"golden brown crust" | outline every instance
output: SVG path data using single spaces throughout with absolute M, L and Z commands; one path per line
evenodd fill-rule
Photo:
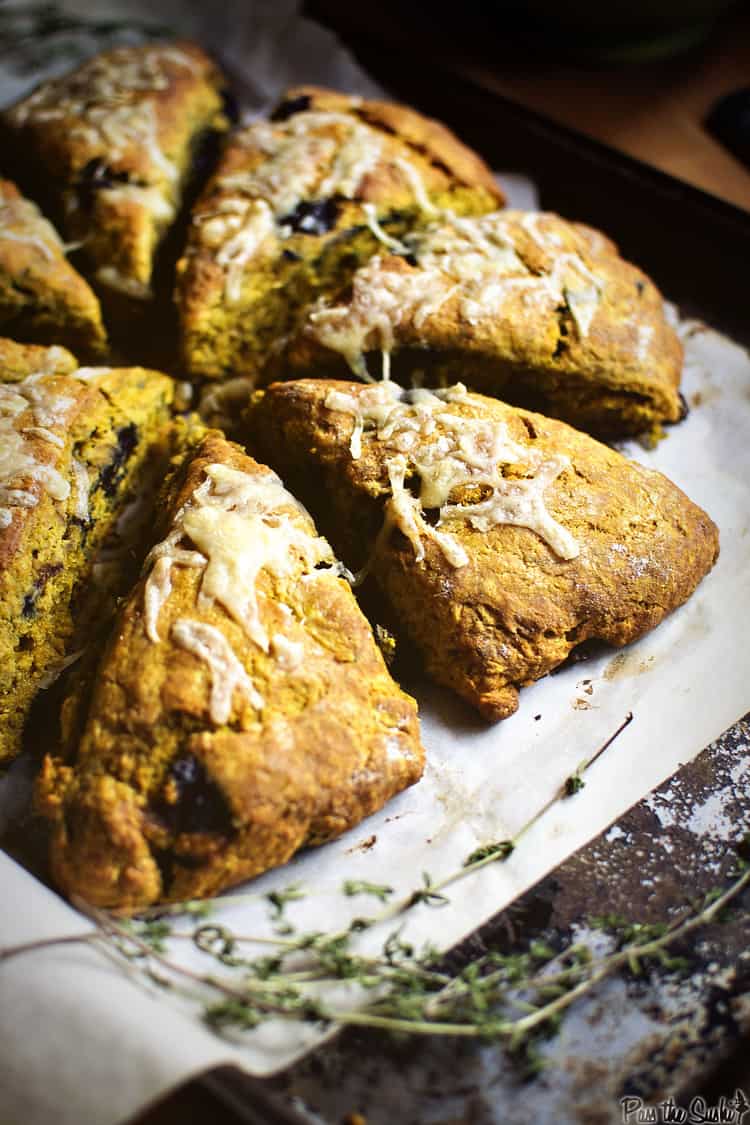
M 424 222 L 436 207 L 448 207 L 460 214 L 482 213 L 497 206 L 503 199 L 487 167 L 441 127 L 404 107 L 365 102 L 328 91 L 305 88 L 294 91 L 282 102 L 276 120 L 256 122 L 232 135 L 215 172 L 194 209 L 193 224 L 183 258 L 178 262 L 176 296 L 180 316 L 183 360 L 191 375 L 214 379 L 245 375 L 256 379 L 295 324 L 302 310 L 319 293 L 338 291 L 355 266 L 366 260 L 381 246 L 371 221 L 381 224 L 387 239 Z
M 262 569 L 256 582 L 263 624 L 272 640 L 266 652 L 219 601 L 197 602 L 204 574 L 197 566 L 172 566 L 171 590 L 158 613 L 158 643 L 149 638 L 144 599 L 148 575 L 139 583 L 122 609 L 100 669 L 82 742 L 73 765 L 48 758 L 39 791 L 41 806 L 53 820 L 52 868 L 61 889 L 105 906 L 141 906 L 155 901 L 209 895 L 287 860 L 299 847 L 337 836 L 420 776 L 422 764 L 415 705 L 390 679 L 371 632 L 346 583 L 330 570 L 308 569 L 294 547 L 288 573 Z M 219 465 L 276 489 L 274 475 L 213 432 L 174 480 L 162 533 Z M 213 708 L 217 685 L 205 660 L 180 643 L 180 622 L 219 634 L 219 651 L 226 643 L 253 686 L 233 689 L 228 710 L 217 718 Z M 315 536 L 312 522 L 287 493 L 274 508 L 276 524 L 289 520 L 302 536 Z M 293 667 L 283 663 L 284 652 L 293 656 Z
M 398 103 L 353 97 L 336 91 L 309 85 L 303 85 L 288 89 L 281 105 L 306 97 L 310 98 L 310 109 L 316 110 L 351 113 L 375 128 L 392 132 L 416 150 L 420 151 L 434 164 L 441 164 L 456 181 L 470 187 L 483 187 L 496 201 L 496 205 L 502 205 L 505 200 L 492 172 L 481 158 L 457 138 L 455 134 L 440 122 L 425 116 L 408 106 Z
M 389 492 L 387 461 L 393 454 L 386 441 L 364 441 L 360 459 L 351 458 L 352 415 L 325 404 L 331 389 L 357 398 L 368 391 L 358 384 L 303 380 L 273 386 L 258 396 L 248 416 L 252 446 L 284 475 L 315 513 L 347 565 L 356 568 L 369 561 L 374 578 L 392 606 L 402 628 L 420 648 L 427 669 L 436 680 L 451 687 L 489 719 L 503 718 L 516 710 L 518 688 L 541 677 L 561 663 L 578 644 L 594 638 L 619 647 L 642 635 L 687 599 L 718 556 L 718 532 L 708 516 L 661 474 L 638 465 L 569 426 L 474 394 L 449 404 L 452 415 L 502 423 L 516 444 L 545 458 L 569 457 L 570 463 L 544 491 L 549 514 L 575 538 L 581 552 L 575 558 L 561 558 L 537 533 L 525 527 L 501 525 L 482 532 L 458 520 L 446 525 L 468 556 L 468 565 L 453 567 L 433 540 L 423 538 L 424 560 L 416 561 L 414 546 L 397 530 L 379 536 Z M 430 440 L 440 437 L 440 425 Z
M 212 60 L 195 44 L 183 42 L 119 48 L 99 54 L 66 76 L 46 82 L 2 116 L 9 142 L 24 154 L 26 177 L 34 182 L 36 197 L 52 199 L 67 239 L 84 241 L 86 257 L 99 283 L 139 299 L 149 296 L 156 249 L 179 209 L 182 191 L 191 170 L 194 146 L 204 132 L 225 128 L 221 94 L 223 79 Z
M 74 602 L 84 583 L 90 580 L 95 552 L 111 529 L 131 486 L 160 444 L 174 387 L 170 377 L 140 369 L 89 369 L 86 379 L 75 377 L 77 365 L 70 354 L 59 348 L 22 347 L 0 340 L 0 395 L 6 408 L 0 420 L 0 718 L 0 763 L 5 763 L 19 751 L 22 729 L 35 695 L 62 665 L 69 653 L 78 615 Z M 99 605 L 97 588 L 89 591 L 91 606 Z
M 107 349 L 107 341 L 98 300 L 88 285 L 66 259 L 62 242 L 55 230 L 31 201 L 24 198 L 11 181 L 0 179 L 0 329 L 16 339 L 38 344 L 61 344 L 72 348 L 84 359 L 101 359 Z
M 51 374 L 64 375 L 73 373 L 80 366 L 73 354 L 65 348 L 56 346 L 48 347 L 30 344 L 21 344 L 6 337 L 0 337 L 0 375 L 3 382 L 17 382 L 41 370 L 47 371 Z
M 646 275 L 618 255 L 616 245 L 598 232 L 555 215 L 505 211 L 455 223 L 443 219 L 405 239 L 414 256 L 383 255 L 356 273 L 351 288 L 325 305 L 317 304 L 274 367 L 284 378 L 317 374 L 326 377 L 346 376 L 347 365 L 360 372 L 361 357 L 371 353 L 372 374 L 380 371 L 380 350 L 392 353 L 394 375 L 408 383 L 417 369 L 429 385 L 462 381 L 472 388 L 561 419 L 601 436 L 623 436 L 679 420 L 684 414 L 679 392 L 683 353 L 679 339 L 665 317 L 662 295 Z

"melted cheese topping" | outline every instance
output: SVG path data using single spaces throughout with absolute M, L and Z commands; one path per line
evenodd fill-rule
M 31 246 L 44 258 L 48 261 L 63 252 L 63 244 L 55 229 L 43 216 L 35 204 L 17 195 L 14 191 L 6 189 L 0 183 L 0 244 L 4 241 L 21 243 Z
M 110 165 L 145 155 L 150 167 L 147 175 L 154 183 L 101 183 L 97 189 L 103 199 L 114 201 L 125 199 L 137 203 L 160 225 L 171 223 L 176 213 L 179 167 L 162 150 L 156 106 L 158 96 L 169 87 L 175 68 L 196 74 L 196 63 L 185 52 L 174 46 L 151 45 L 146 47 L 117 49 L 97 56 L 71 74 L 44 83 L 27 98 L 9 111 L 9 118 L 14 125 L 59 123 L 73 143 L 86 145 L 92 154 L 100 154 Z M 97 270 L 97 277 L 104 284 L 138 298 L 149 298 L 151 291 L 111 267 Z M 69 213 L 78 210 L 79 198 L 75 188 L 64 192 L 66 209 Z
M 263 200 L 248 200 L 244 213 L 237 225 L 236 231 L 223 242 L 216 256 L 216 263 L 226 271 L 225 292 L 227 300 L 231 303 L 235 303 L 240 299 L 242 278 L 248 262 L 254 257 L 264 242 L 274 231 L 274 220 L 269 205 Z M 236 213 L 232 218 L 240 218 Z
M 66 500 L 70 494 L 70 485 L 55 466 L 39 458 L 37 442 L 41 440 L 55 449 L 64 449 L 67 424 L 76 399 L 62 393 L 48 382 L 49 374 L 42 370 L 15 384 L 0 384 L 0 506 L 0 528 L 9 527 L 12 521 L 12 508 L 35 508 L 44 492 L 57 501 Z M 17 425 L 29 413 L 33 422 L 29 425 Z
M 276 633 L 271 638 L 271 652 L 284 669 L 292 671 L 301 665 L 304 654 L 304 647 L 302 643 L 293 641 L 281 633 Z
M 364 180 L 383 158 L 383 139 L 380 133 L 348 113 L 313 111 L 296 114 L 283 122 L 255 121 L 236 140 L 262 152 L 265 158 L 254 170 L 225 175 L 216 181 L 216 188 L 227 193 L 212 210 L 197 214 L 193 220 L 200 228 L 200 243 L 217 252 L 215 261 L 227 272 L 225 294 L 230 303 L 239 300 L 242 275 L 247 264 L 271 234 L 283 239 L 292 233 L 286 221 L 302 201 L 323 201 L 334 197 L 357 198 Z M 392 162 L 398 168 L 424 214 L 431 215 L 438 213 L 430 201 L 418 170 L 403 156 Z M 378 226 L 373 205 L 365 205 L 366 221 L 377 238 L 392 249 L 403 250 L 401 245 Z
M 405 268 L 391 258 L 375 257 L 354 275 L 350 300 L 344 305 L 330 307 L 322 299 L 311 314 L 305 332 L 326 347 L 343 355 L 356 375 L 367 377 L 364 353 L 374 350 L 391 352 L 399 327 L 411 323 L 417 332 L 452 298 L 457 297 L 460 317 L 470 324 L 503 315 L 511 301 L 521 301 L 540 315 L 549 315 L 564 302 L 570 311 L 581 339 L 588 336 L 604 290 L 604 279 L 591 270 L 577 250 L 566 249 L 559 231 L 539 224 L 546 216 L 534 213 L 498 212 L 476 218 L 449 217 L 404 237 L 406 246 L 416 259 L 418 268 Z M 537 249 L 543 251 L 547 264 L 532 271 L 523 261 L 521 250 L 525 236 L 531 238 Z M 580 242 L 572 228 L 576 246 Z
M 169 88 L 171 67 L 178 67 L 195 73 L 195 64 L 186 53 L 174 46 L 153 45 L 148 47 L 117 49 L 97 56 L 71 74 L 46 82 L 10 111 L 10 120 L 17 125 L 45 122 L 63 122 L 70 136 L 105 150 L 111 162 L 121 159 L 127 151 L 135 148 L 145 150 L 154 167 L 171 183 L 178 179 L 178 168 L 164 156 L 159 144 L 154 96 Z
M 420 310 L 425 317 L 427 310 L 437 309 L 446 297 L 442 289 L 436 299 L 435 279 L 426 272 L 411 270 L 404 272 L 388 269 L 380 256 L 376 256 L 354 275 L 352 296 L 349 305 L 329 308 L 322 301 L 309 316 L 308 333 L 325 346 L 343 355 L 354 372 L 363 379 L 370 378 L 363 353 L 376 349 L 388 354 L 394 347 L 396 331 L 406 317 Z
M 211 676 L 211 691 L 209 705 L 209 713 L 213 722 L 219 725 L 226 723 L 230 717 L 234 693 L 238 691 L 257 711 L 264 707 L 264 701 L 225 637 L 217 628 L 205 623 L 183 618 L 176 621 L 172 628 L 170 636 L 174 643 L 190 652 L 208 665 Z
M 578 556 L 579 546 L 571 534 L 551 516 L 545 505 L 544 492 L 570 463 L 566 456 L 543 457 L 540 453 L 513 440 L 502 421 L 453 413 L 450 406 L 468 398 L 462 385 L 435 392 L 422 389 L 406 391 L 391 383 L 379 383 L 355 395 L 333 390 L 326 395 L 325 406 L 355 416 L 350 452 L 355 460 L 361 455 L 362 440 L 380 443 L 391 454 L 386 463 L 392 495 L 386 507 L 385 533 L 394 524 L 411 542 L 417 563 L 424 559 L 424 539 L 435 541 L 452 567 L 461 568 L 470 561 L 462 545 L 448 532 L 440 528 L 459 519 L 484 532 L 502 524 L 524 527 L 536 533 L 564 560 Z M 476 502 L 450 503 L 453 492 L 466 486 L 479 487 L 486 496 Z M 419 496 L 412 495 L 405 485 L 406 474 L 418 476 Z M 435 526 L 424 519 L 424 509 L 439 511 Z M 505 478 L 502 469 L 510 464 L 523 474 Z
M 203 571 L 198 603 L 206 606 L 217 601 L 245 629 L 251 639 L 264 651 L 269 652 L 270 642 L 260 617 L 257 584 L 258 575 L 264 570 L 281 579 L 300 569 L 307 573 L 323 562 L 333 567 L 335 563 L 330 547 L 325 540 L 305 530 L 283 509 L 292 505 L 304 512 L 275 476 L 267 473 L 253 475 L 213 463 L 206 469 L 206 479 L 178 513 L 168 536 L 152 550 L 148 560 L 153 566 L 145 588 L 146 626 L 150 639 L 158 641 L 158 614 L 171 589 L 171 569 L 173 565 L 195 566 Z M 180 545 L 187 539 L 194 547 Z
M 256 588 L 262 571 L 282 580 L 298 573 L 301 579 L 341 571 L 326 540 L 300 526 L 288 509 L 307 515 L 304 509 L 284 488 L 276 474 L 265 473 L 250 474 L 215 462 L 206 468 L 206 478 L 176 515 L 168 536 L 152 550 L 146 563 L 150 568 L 144 590 L 145 633 L 152 642 L 159 643 L 158 617 L 172 590 L 172 570 L 175 565 L 196 567 L 203 572 L 196 607 L 200 611 L 218 602 L 261 650 L 272 655 L 284 670 L 295 670 L 304 656 L 303 645 L 276 631 L 270 639 L 261 618 L 262 592 Z M 216 627 L 184 618 L 175 623 L 170 634 L 172 640 L 209 664 L 212 677 L 210 712 L 213 722 L 225 723 L 230 715 L 233 692 L 239 688 L 254 707 L 261 710 L 263 702 L 226 638 Z M 285 618 L 293 619 L 289 608 L 279 603 Z

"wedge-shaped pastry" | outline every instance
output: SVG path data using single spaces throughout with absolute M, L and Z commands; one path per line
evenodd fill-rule
M 415 224 L 422 224 L 447 206 L 459 214 L 484 213 L 503 201 L 487 166 L 442 126 L 403 106 L 355 98 L 314 87 L 291 90 L 271 121 L 259 121 L 233 134 L 217 169 L 196 206 L 185 255 L 178 265 L 177 293 L 184 363 L 191 375 L 214 379 L 235 375 L 256 379 L 269 357 L 295 325 L 303 309 L 317 294 L 337 291 L 355 267 L 368 259 L 380 247 L 398 245 L 397 239 Z
M 648 277 L 620 257 L 613 243 L 594 230 L 547 213 L 504 211 L 471 218 L 443 217 L 427 227 L 403 236 L 401 254 L 380 254 L 357 272 L 349 288 L 336 300 L 318 303 L 278 366 L 284 374 L 334 374 L 346 364 L 359 376 L 388 374 L 392 355 L 395 377 L 409 385 L 415 375 L 435 386 L 459 381 L 518 405 L 541 411 L 604 437 L 636 433 L 682 417 L 683 408 L 678 389 L 682 363 L 682 345 L 665 318 L 662 297 Z
M 47 759 L 39 791 L 41 806 L 54 820 L 51 854 L 53 874 L 62 889 L 99 905 L 137 907 L 158 901 L 208 895 L 286 861 L 301 846 L 329 841 L 419 778 L 423 761 L 415 704 L 390 678 L 374 638 L 328 545 L 276 475 L 213 431 L 184 465 L 172 485 L 164 537 L 151 552 L 143 578 L 123 607 L 101 665 L 82 741 L 73 764 Z
M 620 646 L 645 633 L 688 597 L 718 555 L 718 532 L 709 518 L 663 475 L 645 468 L 565 424 L 466 391 L 461 385 L 443 391 L 405 391 L 388 382 L 368 386 L 317 379 L 275 384 L 257 395 L 247 417 L 254 445 L 312 507 L 348 567 L 369 569 L 387 598 L 400 625 L 420 649 L 428 672 L 439 682 L 450 686 L 489 719 L 502 719 L 517 709 L 518 688 L 543 676 L 563 661 L 575 646 L 592 638 Z
M 18 752 L 23 727 L 34 697 L 65 664 L 76 618 L 75 600 L 91 575 L 95 552 L 108 533 L 147 461 L 161 448 L 174 385 L 169 377 L 141 369 L 78 368 L 73 356 L 61 348 L 24 347 L 0 340 L 0 767 Z
M 5 135 L 31 193 L 46 203 L 67 239 L 82 242 L 86 260 L 98 284 L 138 299 L 150 297 L 156 251 L 176 216 L 199 149 L 206 136 L 224 127 L 221 92 L 223 80 L 215 65 L 196 45 L 181 42 L 112 49 L 97 56 L 67 75 L 46 82 L 4 114 Z
M 0 329 L 13 339 L 38 344 L 58 344 L 71 348 L 86 359 L 100 359 L 106 352 L 106 336 L 98 300 L 86 282 L 67 261 L 62 241 L 56 230 L 43 216 L 35 204 L 23 197 L 11 181 L 0 179 Z

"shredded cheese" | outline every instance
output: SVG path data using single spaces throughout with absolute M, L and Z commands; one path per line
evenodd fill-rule
M 303 526 L 294 516 L 306 512 L 271 472 L 248 473 L 217 463 L 207 465 L 205 478 L 175 516 L 169 533 L 151 552 L 146 563 L 148 570 L 144 591 L 144 627 L 150 642 L 159 644 L 158 616 L 173 590 L 172 573 L 175 566 L 195 567 L 202 572 L 196 607 L 199 612 L 219 603 L 261 650 L 272 655 L 283 669 L 294 670 L 303 662 L 303 645 L 276 631 L 270 639 L 261 617 L 262 592 L 257 589 L 261 571 L 280 579 L 299 573 L 301 580 L 326 573 L 342 573 L 327 542 Z M 170 638 L 209 664 L 212 677 L 210 711 L 213 722 L 225 723 L 231 713 L 232 693 L 239 688 L 257 710 L 264 704 L 231 645 L 216 627 L 183 617 L 172 626 Z M 278 607 L 291 623 L 293 615 L 281 602 Z
M 241 225 L 223 244 L 216 256 L 216 263 L 226 271 L 225 294 L 229 303 L 235 303 L 240 299 L 242 279 L 247 264 L 274 229 L 273 216 L 267 203 L 262 200 L 249 201 Z
M 121 174 L 113 182 L 104 175 L 96 185 L 98 197 L 108 205 L 125 200 L 141 207 L 161 230 L 174 220 L 177 210 L 180 170 L 177 163 L 164 152 L 157 103 L 165 91 L 186 72 L 197 74 L 196 61 L 178 47 L 154 44 L 142 47 L 115 49 L 98 55 L 68 75 L 45 82 L 8 112 L 9 119 L 14 126 L 57 127 L 94 160 L 129 177 L 137 167 L 137 183 L 121 182 Z M 113 266 L 101 262 L 95 276 L 101 284 L 140 300 L 152 297 L 151 288 Z M 84 222 L 78 183 L 70 183 L 63 188 L 63 203 L 67 216 L 77 216 L 78 225 Z M 45 243 L 51 240 L 40 234 Z
M 281 633 L 276 633 L 271 638 L 271 651 L 281 667 L 289 671 L 294 671 L 301 665 L 304 653 L 304 647 L 302 643 L 293 641 Z
M 362 441 L 379 443 L 390 454 L 385 462 L 392 494 L 386 506 L 385 532 L 395 524 L 412 544 L 417 564 L 424 559 L 424 539 L 435 542 L 451 565 L 458 568 L 468 565 L 466 550 L 444 526 L 461 520 L 484 532 L 502 524 L 524 527 L 538 534 L 562 559 L 572 559 L 580 553 L 576 540 L 547 510 L 543 494 L 570 462 L 566 456 L 545 457 L 511 438 L 503 421 L 454 412 L 453 404 L 470 401 L 462 384 L 438 392 L 421 389 L 407 391 L 386 382 L 363 388 L 357 395 L 331 390 L 325 398 L 327 408 L 355 416 L 350 451 L 354 460 L 361 455 Z M 472 503 L 451 503 L 451 495 L 465 486 L 475 486 L 489 494 Z M 413 495 L 405 485 L 406 476 L 414 473 L 419 482 L 419 495 Z M 424 519 L 423 510 L 438 510 L 437 524 L 433 525 Z M 509 464 L 523 474 L 505 478 L 501 469 Z
M 379 132 L 346 112 L 310 111 L 297 114 L 282 122 L 256 121 L 239 134 L 234 141 L 265 156 L 252 170 L 220 176 L 215 183 L 216 190 L 225 193 L 212 208 L 193 217 L 199 229 L 199 243 L 214 252 L 216 263 L 226 271 L 225 295 L 231 303 L 240 299 L 242 273 L 271 233 L 283 239 L 291 233 L 287 220 L 303 200 L 322 201 L 335 197 L 354 200 L 361 193 L 363 181 L 383 158 L 383 139 Z M 424 215 L 438 214 L 427 195 L 420 173 L 405 157 L 397 157 L 392 163 L 399 169 Z M 391 250 L 403 251 L 403 246 L 379 227 L 374 204 L 364 204 L 366 222 L 376 237 Z
M 393 351 L 400 328 L 411 325 L 418 334 L 446 303 L 457 297 L 459 315 L 471 325 L 503 315 L 511 302 L 520 301 L 548 314 L 564 302 L 569 309 L 581 339 L 587 337 L 601 301 L 605 281 L 585 263 L 578 249 L 566 249 L 559 231 L 539 224 L 550 217 L 534 213 L 498 212 L 479 217 L 444 216 L 440 221 L 404 237 L 405 249 L 416 258 L 417 268 L 408 267 L 392 257 L 377 256 L 354 274 L 351 296 L 345 305 L 330 305 L 322 298 L 309 315 L 305 333 L 345 358 L 357 376 L 368 378 L 364 354 L 372 350 Z M 543 249 L 547 263 L 541 271 L 529 269 L 520 254 L 524 235 L 531 237 L 538 250 Z M 580 240 L 571 226 L 571 246 L 579 246 Z
M 196 607 L 202 610 L 217 602 L 241 625 L 249 637 L 262 651 L 271 652 L 271 643 L 261 617 L 260 594 L 256 585 L 263 570 L 281 579 L 301 570 L 304 576 L 322 563 L 333 569 L 336 565 L 328 542 L 303 528 L 294 517 L 294 511 L 304 512 L 273 473 L 249 474 L 217 463 L 207 466 L 206 478 L 176 515 L 168 536 L 153 549 L 146 563 L 150 568 L 144 590 L 145 629 L 150 641 L 159 643 L 158 616 L 172 589 L 172 569 L 175 565 L 196 567 L 203 572 Z
M 213 722 L 218 725 L 225 724 L 230 717 L 234 693 L 238 691 L 256 710 L 262 710 L 264 702 L 224 635 L 215 627 L 203 622 L 182 618 L 174 623 L 170 635 L 175 644 L 185 649 L 207 664 L 211 675 L 211 691 L 209 705 L 209 713 Z
M 166 157 L 160 146 L 155 108 L 155 97 L 168 88 L 176 68 L 195 72 L 195 65 L 185 52 L 175 47 L 155 44 L 146 47 L 117 49 L 98 55 L 72 73 L 43 83 L 27 98 L 9 111 L 11 122 L 22 126 L 30 122 L 62 122 L 72 138 L 107 151 L 109 161 L 116 162 L 134 149 L 145 150 L 154 168 L 170 183 L 175 183 L 179 174 L 176 165 Z
M 46 462 L 36 443 L 40 440 L 57 451 L 65 447 L 65 431 L 75 399 L 61 392 L 57 381 L 50 383 L 48 371 L 39 371 L 14 384 L 0 384 L 0 512 L 0 529 L 11 525 L 13 508 L 35 508 L 44 492 L 57 501 L 66 500 L 70 494 L 70 484 L 53 464 Z M 29 414 L 31 425 L 20 425 Z
M 64 250 L 62 241 L 54 228 L 43 216 L 35 204 L 19 195 L 12 185 L 0 182 L 0 247 L 4 241 L 26 244 L 30 246 L 46 260 L 50 261 Z

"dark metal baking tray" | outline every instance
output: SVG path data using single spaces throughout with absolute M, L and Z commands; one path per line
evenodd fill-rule
M 184 1086 L 138 1120 L 139 1125 L 168 1125 L 170 1121 L 267 1123 L 344 1122 L 349 1114 L 361 1114 L 369 1125 L 469 1125 L 584 1122 L 593 1125 L 623 1121 L 620 1097 L 641 1097 L 652 1104 L 669 1097 L 682 1107 L 699 1095 L 709 1107 L 741 1086 L 750 1096 L 750 900 L 747 894 L 738 902 L 730 922 L 710 927 L 692 952 L 695 967 L 680 995 L 672 995 L 660 976 L 624 979 L 577 1005 L 574 1031 L 553 1042 L 550 1064 L 531 1080 L 496 1046 L 468 1046 L 451 1041 L 393 1042 L 378 1034 L 346 1032 L 273 1079 L 259 1080 L 224 1067 Z M 414 64 L 414 56 L 353 43 L 361 63 L 395 96 L 448 123 L 496 169 L 523 172 L 537 184 L 542 206 L 604 229 L 620 246 L 624 256 L 639 263 L 686 315 L 697 316 L 746 345 L 750 345 L 746 279 L 750 255 L 750 214 L 447 72 Z M 713 796 L 718 814 L 730 819 L 739 834 L 750 831 L 750 794 L 727 785 L 728 772 L 750 745 L 750 717 L 745 716 L 651 797 L 640 802 L 607 831 L 587 845 L 459 947 L 455 962 L 488 946 L 505 948 L 536 937 L 560 943 L 584 917 L 613 911 L 636 921 L 662 921 L 674 907 L 709 890 L 725 877 L 729 858 L 716 855 L 714 838 L 688 832 L 679 822 L 665 829 L 652 808 L 679 791 L 682 809 Z

